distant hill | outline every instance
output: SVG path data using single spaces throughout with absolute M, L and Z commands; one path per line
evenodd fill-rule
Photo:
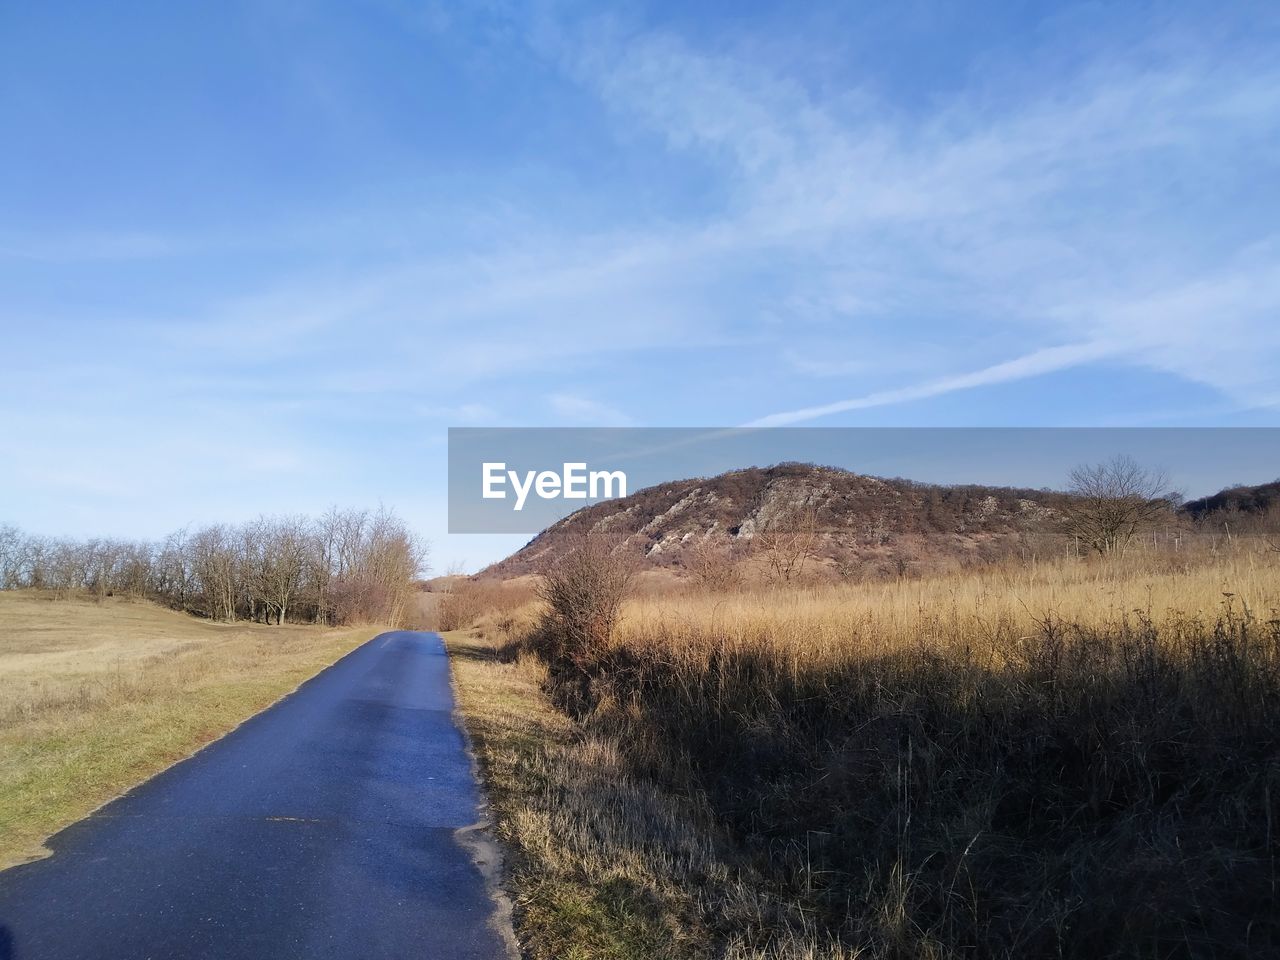
M 612 536 L 643 556 L 652 568 L 687 568 L 695 552 L 713 550 L 745 557 L 777 531 L 810 531 L 814 564 L 845 575 L 859 570 L 871 575 L 915 568 L 958 566 L 1036 550 L 1037 539 L 1060 531 L 1065 494 L 1050 491 L 978 486 L 937 486 L 900 479 L 883 479 L 811 464 L 790 463 L 764 468 L 748 468 L 711 477 L 674 481 L 638 491 L 627 497 L 586 507 L 547 528 L 515 554 L 483 571 L 488 575 L 511 577 L 537 572 L 588 533 Z
M 1184 512 L 1197 519 L 1219 512 L 1233 512 L 1256 515 L 1265 514 L 1275 510 L 1280 510 L 1280 479 L 1269 483 L 1251 486 L 1239 486 L 1228 488 L 1210 496 L 1186 502 L 1183 506 Z

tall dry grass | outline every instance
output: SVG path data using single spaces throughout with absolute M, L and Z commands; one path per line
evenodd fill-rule
M 1273 553 L 1243 549 L 1199 557 L 1157 555 L 993 569 L 943 578 L 820 588 L 646 597 L 630 601 L 616 630 L 584 659 L 549 664 L 547 689 L 595 743 L 608 742 L 632 775 L 699 804 L 727 838 L 729 876 L 758 878 L 752 910 L 742 913 L 708 890 L 699 895 L 705 928 L 742 956 L 858 954 L 877 957 L 1254 956 L 1280 950 L 1277 798 L 1280 794 L 1280 573 Z M 532 624 L 528 608 L 484 625 L 554 659 L 560 646 L 539 635 L 558 628 L 554 617 Z
M 1191 557 L 1136 553 L 1124 558 L 1091 558 L 999 566 L 933 578 L 719 592 L 689 591 L 635 598 L 627 606 L 612 645 L 638 650 L 655 643 L 676 648 L 681 656 L 704 656 L 709 648 L 767 645 L 798 664 L 926 647 L 938 651 L 957 645 L 994 656 L 1008 652 L 1005 640 L 1038 633 L 1045 621 L 1054 620 L 1098 628 L 1139 612 L 1161 619 L 1171 614 L 1215 616 L 1232 606 L 1242 615 L 1265 618 L 1280 608 L 1280 554 L 1253 548 Z

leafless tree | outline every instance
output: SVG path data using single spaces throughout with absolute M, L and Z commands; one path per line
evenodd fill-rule
M 212 619 L 234 621 L 237 617 L 237 600 L 239 593 L 239 547 L 233 534 L 222 526 L 216 525 L 200 529 L 189 542 L 192 572 L 203 596 L 207 614 Z
M 284 623 L 294 602 L 303 591 L 311 551 L 306 520 L 298 516 L 272 519 L 263 518 L 246 530 L 246 546 L 247 582 L 250 586 L 250 595 L 263 603 L 268 620 L 280 624 Z
M 343 514 L 333 507 L 315 522 L 312 566 L 315 595 L 315 621 L 328 623 L 333 611 L 332 587 L 341 557 L 340 534 Z
M 335 516 L 335 565 L 332 573 L 330 594 L 334 615 L 343 621 L 364 620 L 399 623 L 409 606 L 414 582 L 426 566 L 427 549 L 397 516 L 383 508 L 373 515 L 361 510 Z
M 715 542 L 711 537 L 704 537 L 686 553 L 686 568 L 694 582 L 701 588 L 713 592 L 725 592 L 740 586 L 742 582 L 742 572 L 730 547 L 726 544 Z
M 45 573 L 46 586 L 60 596 L 75 590 L 89 586 L 91 545 L 82 545 L 70 540 L 61 539 L 49 543 L 45 551 L 46 558 Z
M 120 542 L 117 546 L 117 556 L 113 574 L 113 591 L 128 596 L 138 598 L 145 597 L 153 581 L 156 550 L 152 545 L 144 543 Z
M 389 622 L 400 622 L 411 599 L 412 585 L 420 570 L 425 564 L 426 554 L 425 549 L 398 518 L 382 509 L 372 518 L 367 549 L 367 569 L 369 578 L 382 596 L 382 616 Z
M 186 531 L 182 530 L 170 535 L 153 553 L 148 590 L 150 596 L 179 609 L 186 609 L 191 599 L 194 576 L 190 562 L 191 552 Z
M 118 585 L 123 578 L 124 555 L 127 545 L 110 540 L 95 540 L 71 548 L 82 554 L 81 562 L 84 573 L 84 586 L 99 599 L 115 592 Z
M 1167 475 L 1162 471 L 1143 467 L 1126 454 L 1102 463 L 1080 466 L 1071 471 L 1069 491 L 1073 496 L 1065 509 L 1070 532 L 1091 549 L 1103 554 L 1123 548 L 1141 529 L 1167 516 L 1178 500 L 1178 495 L 1170 489 Z
M 783 517 L 773 519 L 765 529 L 756 535 L 753 541 L 755 551 L 764 559 L 769 579 L 776 583 L 789 583 L 801 578 L 808 563 L 814 556 L 819 540 L 816 509 L 809 507 L 796 510 Z
M 22 585 L 25 539 L 20 531 L 11 524 L 0 525 L 0 589 L 7 590 L 16 589 Z
M 426 547 L 391 511 L 331 511 L 317 521 L 302 517 L 264 518 L 239 526 L 212 525 L 195 531 L 175 533 L 159 544 L 105 539 L 78 541 L 30 537 L 10 526 L 0 526 L 0 589 L 43 588 L 63 595 L 77 591 L 101 598 L 110 595 L 144 597 L 217 620 L 253 619 L 281 624 L 287 620 L 319 622 L 400 622 L 410 606 L 415 581 L 426 568 Z
M 52 549 L 49 541 L 39 537 L 28 537 L 24 544 L 21 565 L 23 585 L 35 589 L 42 589 L 48 586 L 52 578 L 50 569 Z

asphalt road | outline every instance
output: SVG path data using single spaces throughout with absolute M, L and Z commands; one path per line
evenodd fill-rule
M 507 958 L 502 916 L 486 885 L 467 827 L 479 821 L 479 797 L 462 735 L 454 723 L 448 663 L 440 637 L 429 633 L 393 632 L 367 643 L 237 730 L 51 838 L 52 857 L 0 873 L 0 960 L 140 960 L 333 958 L 394 959 Z

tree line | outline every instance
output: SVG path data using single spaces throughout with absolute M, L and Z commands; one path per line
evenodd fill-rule
M 303 516 L 264 517 L 243 524 L 215 524 L 179 531 L 158 542 L 100 539 L 74 540 L 29 535 L 11 525 L 0 525 L 0 589 L 41 589 L 59 593 L 84 592 L 100 597 L 114 595 L 143 598 L 217 621 L 245 620 L 279 624 L 289 621 L 315 623 L 400 622 L 407 610 L 417 578 L 426 571 L 426 547 L 391 510 L 334 510 L 315 518 Z

